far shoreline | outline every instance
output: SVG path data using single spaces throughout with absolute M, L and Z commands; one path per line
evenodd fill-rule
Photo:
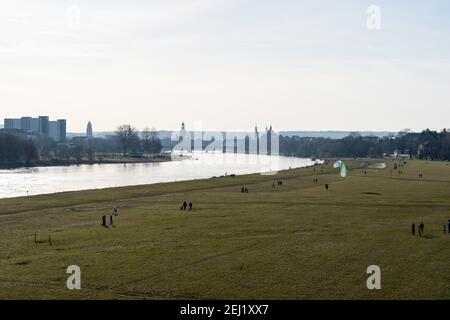
M 121 157 L 116 159 L 112 158 L 102 160 L 90 161 L 85 159 L 79 160 L 81 161 L 73 160 L 68 161 L 55 159 L 49 160 L 44 160 L 34 161 L 30 163 L 0 164 L 0 170 L 10 170 L 28 168 L 51 167 L 62 167 L 84 165 L 91 165 L 114 164 L 128 164 L 153 163 L 168 162 L 172 160 L 170 155 L 160 155 L 160 156 L 149 158 L 127 158 Z

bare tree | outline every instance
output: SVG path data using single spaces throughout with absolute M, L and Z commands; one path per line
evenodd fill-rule
M 96 149 L 95 139 L 90 138 L 86 140 L 86 147 L 85 147 L 89 162 L 93 162 Z
M 57 159 L 62 160 L 66 160 L 67 163 L 69 163 L 71 155 L 70 148 L 67 146 L 69 145 L 63 144 L 65 145 L 61 145 L 57 146 L 56 153 Z
M 106 155 L 103 151 L 98 152 L 96 153 L 97 161 L 100 163 L 102 163 Z
M 147 126 L 143 131 L 142 138 L 143 136 L 143 149 L 147 156 L 152 155 L 152 156 L 156 155 L 160 153 L 162 148 L 161 142 L 159 138 L 158 133 L 155 128 L 149 129 Z
M 137 135 L 138 133 L 137 129 L 127 124 L 126 124 L 119 126 L 116 131 L 116 135 L 122 147 L 123 155 L 124 156 L 126 156 L 128 151 L 131 146 L 136 140 L 136 138 L 139 139 Z
M 156 130 L 152 130 L 154 131 L 151 131 L 150 140 L 151 144 L 151 153 L 153 156 L 161 153 L 162 147 L 161 140 L 160 140 L 158 132 Z
M 71 155 L 76 159 L 77 164 L 80 164 L 83 156 L 83 146 L 80 144 L 76 144 L 72 149 Z

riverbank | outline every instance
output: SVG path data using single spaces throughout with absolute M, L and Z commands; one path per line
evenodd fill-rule
M 91 161 L 85 158 L 78 161 L 73 159 L 67 160 L 55 159 L 41 160 L 30 162 L 23 162 L 7 164 L 0 164 L 0 169 L 14 169 L 23 168 L 46 167 L 64 166 L 81 165 L 108 164 L 116 164 L 139 163 L 150 163 L 172 161 L 170 154 L 165 154 L 154 157 L 149 158 L 139 157 L 121 157 L 123 156 L 112 157 L 108 156 L 100 160 L 93 160 Z
M 347 178 L 340 178 L 333 164 L 282 171 L 273 176 L 254 174 L 139 186 L 64 193 L 0 200 L 0 298 L 7 299 L 447 299 L 450 288 L 448 269 L 450 236 L 443 234 L 442 227 L 449 218 L 450 169 L 445 162 L 408 161 L 399 171 L 390 171 L 395 162 L 371 159 L 364 162 L 351 160 L 345 161 L 351 173 Z M 67 267 L 74 264 L 81 268 L 81 290 L 66 290 Z M 382 290 L 368 290 L 366 285 L 368 265 L 380 265 Z M 114 218 L 114 227 L 101 228 L 101 216 L 110 214 L 112 205 L 118 207 L 119 215 Z M 411 224 L 424 221 L 426 234 L 422 237 L 410 235 Z M 182 201 L 193 202 L 193 211 L 179 211 Z M 372 169 L 377 162 L 386 162 L 387 169 Z M 243 186 L 248 187 L 249 193 L 240 193 Z

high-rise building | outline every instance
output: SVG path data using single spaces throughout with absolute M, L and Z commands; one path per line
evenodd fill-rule
M 31 132 L 38 133 L 39 131 L 39 119 L 37 118 L 31 118 L 30 123 L 29 132 Z
M 22 117 L 21 120 L 21 129 L 26 132 L 29 132 L 30 130 L 30 125 L 31 117 Z
M 39 133 L 46 135 L 49 135 L 49 129 L 50 131 L 49 122 L 49 117 L 47 116 L 39 116 Z
M 53 139 L 57 142 L 66 142 L 66 120 L 60 119 L 56 121 L 49 121 L 49 116 L 40 116 L 37 118 L 25 117 L 14 119 L 4 119 L 4 130 L 20 130 L 27 134 L 39 134 L 51 137 Z
M 87 125 L 87 127 L 86 134 L 87 138 L 92 138 L 93 136 L 93 131 L 91 122 L 89 121 Z
M 59 135 L 59 130 L 57 121 L 50 121 L 49 124 L 49 135 L 53 140 L 58 141 Z
M 66 126 L 67 124 L 65 119 L 59 119 L 57 120 L 59 131 L 58 138 L 59 138 L 58 142 L 66 142 L 66 135 L 67 137 Z
M 21 119 L 4 119 L 4 128 L 7 129 L 16 129 L 21 130 Z
M 54 140 L 57 142 L 61 142 L 61 143 L 66 141 L 66 120 L 62 119 L 60 119 L 56 121 L 49 121 L 49 136 Z

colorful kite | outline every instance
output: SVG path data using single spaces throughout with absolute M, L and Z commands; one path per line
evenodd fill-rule
M 345 163 L 340 160 L 337 160 L 334 165 L 334 168 L 339 168 L 339 172 L 341 177 L 346 177 L 348 174 L 348 170 L 345 164 Z

